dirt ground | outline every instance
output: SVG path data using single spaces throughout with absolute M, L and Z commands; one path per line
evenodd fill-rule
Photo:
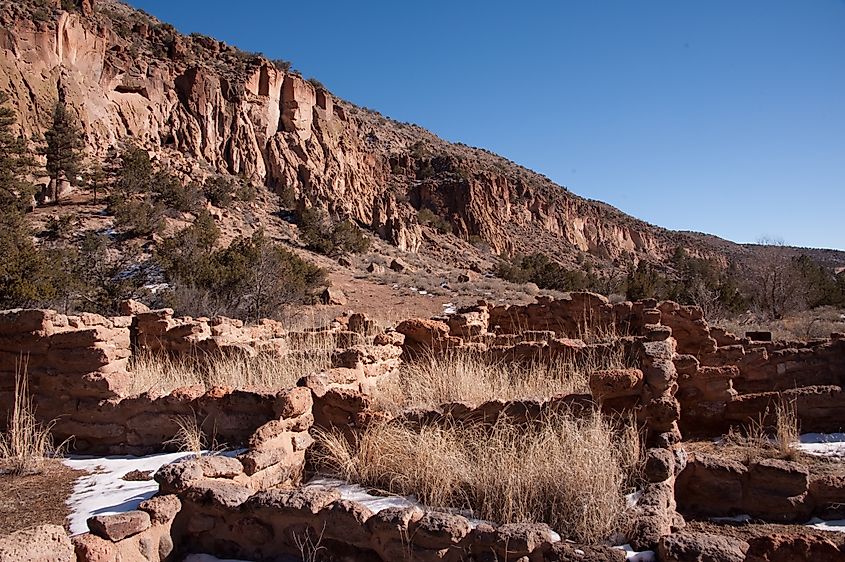
M 0 474 L 0 534 L 10 533 L 30 527 L 43 524 L 55 524 L 64 526 L 70 511 L 66 502 L 71 493 L 74 481 L 84 473 L 69 468 L 56 459 L 45 463 L 44 470 L 39 474 L 19 476 L 8 474 Z
M 697 452 L 746 463 L 752 460 L 767 459 L 765 458 L 788 460 L 803 464 L 815 475 L 825 475 L 829 474 L 845 476 L 845 464 L 837 460 L 810 454 L 794 449 L 785 454 L 773 446 L 761 446 L 741 445 L 729 443 L 716 443 L 712 441 L 684 441 L 684 447 L 689 452 Z

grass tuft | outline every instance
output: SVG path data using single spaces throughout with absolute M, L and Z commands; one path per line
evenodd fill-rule
M 533 424 L 516 425 L 501 421 L 491 426 L 458 424 L 430 425 L 417 428 L 389 422 L 371 424 L 351 442 L 338 433 L 318 432 L 314 459 L 320 470 L 338 478 L 404 495 L 415 494 L 424 505 L 469 510 L 474 517 L 499 522 L 546 522 L 567 537 L 580 542 L 597 543 L 607 538 L 624 524 L 625 494 L 631 476 L 629 467 L 637 466 L 639 447 L 631 441 L 633 434 L 597 413 L 584 419 L 564 414 L 551 415 Z
M 54 447 L 51 432 L 55 420 L 45 424 L 38 421 L 35 415 L 35 407 L 29 391 L 29 380 L 26 364 L 21 362 L 16 370 L 15 381 L 14 398 L 6 429 L 0 436 L 0 463 L 11 473 L 21 475 L 42 472 L 44 460 L 59 453 L 63 446 Z

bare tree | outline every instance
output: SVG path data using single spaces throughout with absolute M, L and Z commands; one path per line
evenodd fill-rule
M 797 309 L 802 306 L 803 295 L 800 276 L 793 265 L 794 252 L 782 239 L 762 238 L 757 242 L 761 245 L 756 263 L 752 265 L 749 291 L 754 297 L 754 301 L 760 309 L 772 319 L 782 319 L 784 315 Z

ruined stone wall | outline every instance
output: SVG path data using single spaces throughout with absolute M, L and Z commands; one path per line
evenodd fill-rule
M 501 560 L 516 560 L 523 556 L 539 561 L 570 560 L 576 546 L 557 539 L 546 524 L 520 524 L 500 525 L 472 522 L 462 515 L 414 507 L 392 507 L 375 513 L 361 503 L 343 499 L 337 490 L 314 486 L 291 490 L 274 489 L 256 492 L 241 484 L 243 472 L 236 459 L 210 458 L 165 467 L 156 477 L 164 494 L 177 494 L 183 506 L 172 523 L 173 542 L 193 552 L 211 552 L 218 556 L 258 560 L 282 555 L 301 556 L 303 545 L 319 546 L 346 560 L 364 561 L 427 560 L 465 560 L 470 554 L 496 556 Z M 601 560 L 624 560 L 624 553 L 604 547 L 593 549 L 579 545 Z
M 139 343 L 136 349 L 186 353 L 193 356 L 235 352 L 253 355 L 259 351 L 278 346 L 280 333 L 277 326 L 269 324 L 246 328 L 232 321 L 215 321 L 172 318 L 172 311 L 145 312 L 137 315 L 107 318 L 97 315 L 66 316 L 49 310 L 14 310 L 0 312 L 0 424 L 5 424 L 13 402 L 17 374 L 25 373 L 37 415 L 44 422 L 53 422 L 53 437 L 59 442 L 69 438 L 68 446 L 73 452 L 139 454 L 179 446 L 169 443 L 179 430 L 178 418 L 198 423 L 210 442 L 235 447 L 245 445 L 267 422 L 287 419 L 291 391 L 279 390 L 185 387 L 164 395 L 152 393 L 129 395 L 133 374 L 127 367 L 133 348 L 130 341 Z M 308 395 L 310 416 L 310 392 L 302 389 Z
M 845 396 L 842 389 L 845 384 L 845 340 L 838 334 L 832 334 L 831 338 L 806 342 L 796 341 L 758 342 L 708 325 L 699 308 L 665 302 L 660 304 L 661 322 L 671 328 L 678 345 L 678 351 L 673 360 L 680 375 L 678 397 L 682 407 L 681 426 L 685 436 L 715 436 L 726 432 L 730 427 L 756 421 L 773 423 L 776 406 L 784 401 L 795 405 L 803 432 L 835 432 L 845 428 Z

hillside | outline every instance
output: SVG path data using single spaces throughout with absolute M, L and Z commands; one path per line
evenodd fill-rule
M 581 198 L 543 176 L 485 150 L 446 142 L 418 126 L 400 123 L 335 97 L 316 81 L 304 79 L 284 61 L 272 61 L 200 35 L 182 36 L 171 26 L 114 0 L 32 0 L 17 2 L 2 1 L 0 39 L 0 90 L 10 93 L 23 136 L 41 135 L 48 128 L 55 100 L 62 98 L 82 125 L 90 157 L 104 158 L 130 140 L 152 151 L 159 162 L 187 182 L 220 173 L 241 177 L 279 197 L 263 199 L 268 216 L 282 207 L 322 207 L 334 218 L 354 220 L 403 252 L 425 256 L 439 263 L 485 271 L 497 256 L 542 251 L 563 263 L 588 263 L 599 271 L 622 272 L 641 260 L 660 264 L 681 246 L 692 256 L 712 258 L 723 265 L 753 261 L 756 247 L 738 245 L 712 236 L 665 230 L 629 216 L 604 203 Z M 820 255 L 829 267 L 845 266 L 845 253 L 829 251 Z

